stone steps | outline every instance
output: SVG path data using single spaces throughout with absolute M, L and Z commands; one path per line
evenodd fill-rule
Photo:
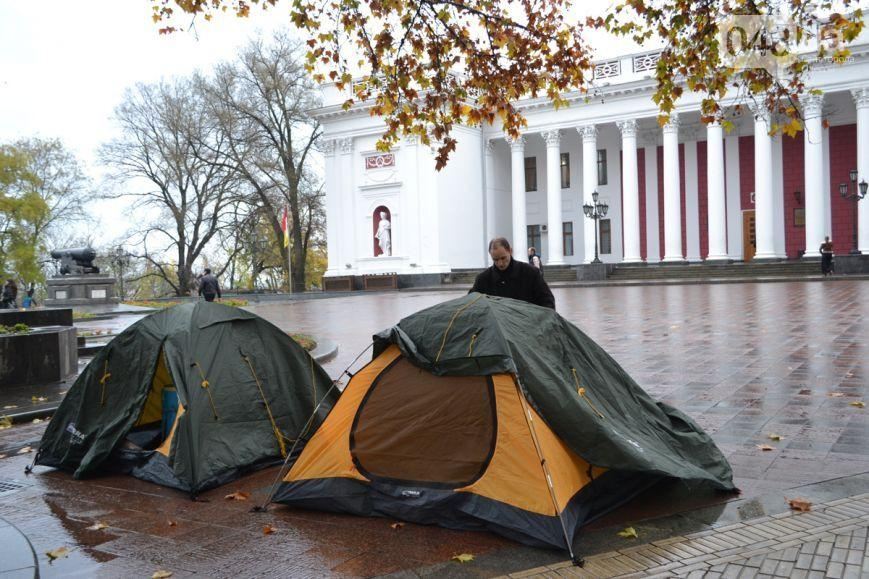
M 676 265 L 616 266 L 607 279 L 612 280 L 681 279 L 706 279 L 744 277 L 749 278 L 774 277 L 785 278 L 802 278 L 813 275 L 820 275 L 820 262 L 807 262 L 795 261 L 788 262 L 752 264 L 738 263 L 715 265 L 700 264 Z
M 577 271 L 570 266 L 552 266 L 544 268 L 544 277 L 547 282 L 562 282 L 577 281 Z M 450 282 L 444 282 L 453 285 L 472 285 L 476 277 L 482 270 L 453 270 L 450 275 Z

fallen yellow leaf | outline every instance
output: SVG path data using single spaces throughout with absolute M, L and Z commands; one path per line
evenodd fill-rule
M 274 533 L 276 530 L 272 525 L 268 524 L 263 527 L 263 533 L 264 535 L 268 535 Z
M 50 561 L 52 561 L 59 558 L 68 556 L 70 550 L 66 547 L 60 547 L 46 552 L 46 554 L 49 558 Z
M 829 393 L 828 396 L 836 398 L 845 396 L 845 394 L 841 392 L 831 392 L 833 393 Z
M 396 530 L 400 529 L 405 525 L 403 524 L 405 523 L 397 522 L 390 525 L 391 528 Z
M 86 528 L 86 530 L 97 531 L 107 528 L 108 526 L 106 523 L 102 522 L 98 522 Z
M 41 396 L 32 396 L 31 399 L 33 403 L 48 401 L 47 397 Z
M 25 446 L 18 451 L 17 454 L 24 454 L 32 452 L 32 447 L 28 446 Z
M 35 424 L 42 423 L 44 419 L 36 418 L 32 420 L 32 423 Z
M 7 405 L 2 408 L 5 410 L 6 410 L 18 408 L 18 406 L 16 405 Z
M 245 501 L 250 497 L 250 493 L 245 492 L 241 491 L 236 491 L 236 492 L 229 494 L 224 497 L 226 500 Z
M 858 407 L 859 408 L 863 408 L 865 407 L 865 403 L 862 401 L 855 401 L 848 403 L 852 406 Z
M 633 527 L 628 527 L 623 530 L 618 532 L 618 535 L 624 538 L 638 538 L 638 535 L 636 531 Z
M 173 572 L 164 570 L 158 570 L 157 572 L 156 570 L 152 576 L 152 579 L 165 579 L 171 577 L 173 574 Z
M 464 553 L 463 554 L 459 554 L 452 557 L 452 560 L 454 560 L 464 564 L 473 561 L 475 557 L 472 554 Z
M 168 526 L 173 527 L 177 526 L 177 522 L 173 520 L 168 520 Z
M 762 451 L 771 451 L 776 449 L 772 446 L 767 444 L 762 444 L 760 445 L 756 445 L 757 448 Z
M 802 498 L 788 499 L 786 497 L 786 500 L 791 508 L 791 509 L 799 511 L 804 512 L 810 511 L 812 503 L 806 499 Z
M 781 441 L 783 437 L 781 435 L 774 433 L 770 433 L 768 436 L 769 439 L 775 441 Z
M 13 425 L 12 419 L 10 417 L 6 416 L 0 416 L 0 430 L 10 429 Z
M 5 454 L 0 454 L 0 459 L 3 459 L 7 457 L 7 455 Z

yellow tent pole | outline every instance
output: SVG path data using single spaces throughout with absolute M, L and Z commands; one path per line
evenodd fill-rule
M 582 557 L 578 558 L 573 554 L 572 546 L 568 532 L 558 504 L 552 481 L 552 477 L 545 458 L 535 430 L 533 418 L 528 404 L 523 393 L 518 377 L 514 377 L 514 381 L 519 399 L 522 406 L 526 421 L 536 450 L 555 511 L 559 519 L 565 539 L 565 543 L 571 559 L 575 565 L 580 566 L 584 564 Z
M 274 433 L 277 440 L 282 457 L 287 458 L 287 450 L 283 439 L 284 437 L 279 428 L 274 418 L 269 404 L 257 375 L 247 355 L 241 355 L 249 367 L 254 378 L 267 412 Z

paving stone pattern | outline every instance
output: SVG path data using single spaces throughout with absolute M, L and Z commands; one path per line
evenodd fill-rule
M 869 527 L 869 493 L 813 506 L 810 512 L 788 512 L 735 524 L 588 557 L 584 567 L 575 567 L 569 561 L 509 575 L 510 578 L 577 577 L 583 578 L 636 577 L 736 578 L 740 577 L 813 579 L 817 578 L 856 579 L 869 576 L 869 550 L 867 546 L 867 531 Z

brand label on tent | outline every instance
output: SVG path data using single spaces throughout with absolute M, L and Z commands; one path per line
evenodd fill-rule
M 400 493 L 403 497 L 412 498 L 417 498 L 421 496 L 421 492 L 416 490 L 404 490 Z
M 75 423 L 69 423 L 65 430 L 71 434 L 71 444 L 77 445 L 83 443 L 85 438 L 84 434 L 77 430 Z

